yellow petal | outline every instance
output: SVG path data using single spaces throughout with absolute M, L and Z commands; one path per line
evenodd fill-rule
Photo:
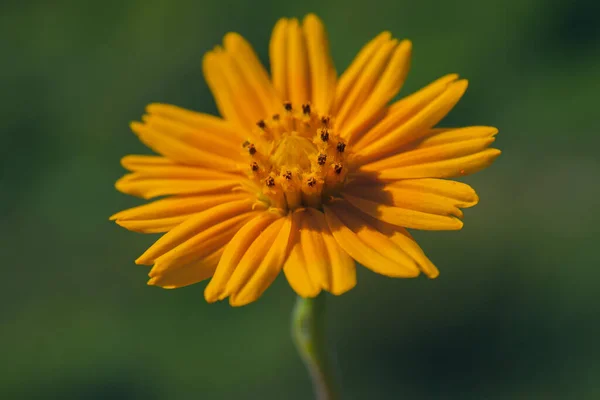
M 369 218 L 368 221 L 373 227 L 386 236 L 415 261 L 421 271 L 426 274 L 429 278 L 436 278 L 440 273 L 433 263 L 429 260 L 420 247 L 406 229 L 388 224 L 382 221 L 373 218 Z
M 321 20 L 315 14 L 308 14 L 303 21 L 302 27 L 304 35 L 306 39 L 306 44 L 310 69 L 312 101 L 314 108 L 321 114 L 327 114 L 329 113 L 335 92 L 336 78 L 336 73 L 330 53 L 327 35 L 325 28 Z
M 265 111 L 261 106 L 261 104 L 253 88 L 248 80 L 244 71 L 247 67 L 236 62 L 233 54 L 226 50 L 218 53 L 218 64 L 222 71 L 221 71 L 228 83 L 228 87 L 232 90 L 236 105 L 245 122 L 244 127 L 248 129 L 254 128 L 257 121 L 262 120 L 265 116 Z
M 394 113 L 401 110 L 412 109 L 413 113 L 415 107 L 420 105 L 421 108 L 428 104 L 432 100 L 445 91 L 451 83 L 455 82 L 459 78 L 459 74 L 448 74 L 439 78 L 415 92 L 407 96 L 402 98 L 390 105 L 390 112 Z
M 217 136 L 229 139 L 233 141 L 237 141 L 246 139 L 238 127 L 230 122 L 222 118 L 207 114 L 201 113 L 176 106 L 171 104 L 155 103 L 151 103 L 146 106 L 146 111 L 148 114 L 155 115 L 193 127 L 212 136 Z
M 146 107 L 146 111 L 150 114 L 181 123 L 194 128 L 212 137 L 218 137 L 226 139 L 236 143 L 245 140 L 246 136 L 243 131 L 230 122 L 222 118 L 185 109 L 174 105 L 158 103 L 151 103 Z
M 310 75 L 308 58 L 308 54 L 304 37 L 301 27 L 296 19 L 290 19 L 287 25 L 287 84 L 287 88 L 289 99 L 293 104 L 300 105 L 310 101 L 311 95 Z
M 135 220 L 149 220 L 166 218 L 184 216 L 205 210 L 223 203 L 249 198 L 249 194 L 244 192 L 236 192 L 225 194 L 209 195 L 197 196 L 199 195 L 180 196 L 176 196 L 154 201 L 150 203 L 124 210 L 117 213 L 111 216 L 110 220 L 130 221 Z
M 424 230 L 458 230 L 462 228 L 463 224 L 459 219 L 448 215 L 437 215 L 410 209 L 390 206 L 347 194 L 342 195 L 348 202 L 361 211 L 375 218 L 394 225 L 408 228 Z
M 247 101 L 255 103 L 260 113 L 254 122 L 274 114 L 281 106 L 282 102 L 270 81 L 266 71 L 256 55 L 252 47 L 243 37 L 236 33 L 228 33 L 224 39 L 224 45 L 225 49 L 231 56 L 246 83 L 250 90 Z
M 214 51 L 207 52 L 203 59 L 203 72 L 207 83 L 212 93 L 221 115 L 226 119 L 239 127 L 247 130 L 254 126 L 255 122 L 265 116 L 257 116 L 252 104 L 248 105 L 245 103 L 248 90 L 241 78 L 239 72 L 230 57 L 221 48 L 217 47 Z
M 228 282 L 243 256 L 256 238 L 266 227 L 278 218 L 278 214 L 266 212 L 259 215 L 245 224 L 234 236 L 226 246 L 217 268 L 213 277 L 207 286 L 204 293 L 206 301 L 213 302 L 226 297 L 225 290 Z
M 210 278 L 213 274 L 223 252 L 223 247 L 202 260 L 186 264 L 178 265 L 177 268 L 172 268 L 158 272 L 153 269 L 150 273 L 151 277 L 147 285 L 155 285 L 167 289 L 177 288 L 187 286 L 201 281 Z
M 287 64 L 288 60 L 287 45 L 288 38 L 287 33 L 288 20 L 285 18 L 281 18 L 276 24 L 273 30 L 269 46 L 269 54 L 271 69 L 272 81 L 274 87 L 278 93 L 280 98 L 285 100 L 290 98 L 287 89 Z
M 322 288 L 329 291 L 331 287 L 331 276 L 330 272 L 326 246 L 324 242 L 321 229 L 316 225 L 316 221 L 312 218 L 312 214 L 308 209 L 299 211 L 301 213 L 300 237 L 301 246 L 303 253 L 303 258 L 306 263 L 306 267 L 312 282 L 318 285 Z
M 148 128 L 169 137 L 203 151 L 207 151 L 223 157 L 232 159 L 243 162 L 245 159 L 241 144 L 244 141 L 229 138 L 205 131 L 199 130 L 198 128 L 189 126 L 181 122 L 171 120 L 155 114 L 143 115 L 142 120 Z
M 496 140 L 494 137 L 485 137 L 487 138 L 472 139 L 429 146 L 399 153 L 399 154 L 362 166 L 361 169 L 367 171 L 376 171 L 407 166 L 423 164 L 436 161 L 461 157 L 477 153 L 485 149 Z
M 464 183 L 450 180 L 436 179 L 408 179 L 393 182 L 383 185 L 379 183 L 375 185 L 371 184 L 350 184 L 344 189 L 347 193 L 379 202 L 403 208 L 408 208 L 429 213 L 444 215 L 454 215 L 462 218 L 462 212 L 456 207 L 465 208 L 472 207 L 478 203 L 479 199 L 474 189 Z
M 357 153 L 359 160 L 364 164 L 395 154 L 403 145 L 417 139 L 427 133 L 429 129 L 438 123 L 450 111 L 463 95 L 467 87 L 467 80 L 462 80 L 450 84 L 446 90 L 434 100 L 405 122 L 393 130 L 364 148 L 361 148 Z
M 146 220 L 116 220 L 115 222 L 120 226 L 132 231 L 143 233 L 160 233 L 167 232 L 187 220 L 192 214 L 188 215 L 184 215 Z
M 234 179 L 225 180 L 211 179 L 196 180 L 188 178 L 167 178 L 153 177 L 136 172 L 124 176 L 115 183 L 116 189 L 122 192 L 130 195 L 137 196 L 147 199 L 164 195 L 206 194 L 222 194 L 231 193 L 232 189 L 240 185 L 240 179 Z
M 426 178 L 448 178 L 468 175 L 479 171 L 489 166 L 502 152 L 497 149 L 487 149 L 477 153 L 461 157 L 402 167 L 383 170 L 377 173 L 377 179 L 384 181 L 393 181 L 403 179 Z M 367 172 L 367 174 L 372 174 L 372 172 Z
M 385 42 L 380 46 L 376 50 L 372 57 L 363 68 L 349 92 L 347 96 L 343 101 L 337 114 L 335 122 L 337 128 L 344 137 L 346 136 L 347 128 L 361 111 L 361 109 L 367 102 L 377 83 L 384 72 L 398 44 L 397 40 L 393 39 Z
M 308 229 L 318 234 L 322 243 L 324 252 L 320 257 L 324 262 L 312 264 L 309 260 L 307 267 L 310 271 L 312 267 L 322 263 L 320 267 L 327 271 L 325 275 L 327 282 L 327 286 L 322 287 L 334 294 L 339 295 L 353 288 L 356 284 L 356 275 L 355 262 L 337 243 L 330 230 L 323 213 L 313 208 L 308 208 L 304 214 Z M 305 261 L 309 258 L 305 256 Z
M 182 243 L 188 240 L 199 233 L 213 226 L 248 212 L 251 212 L 253 207 L 258 207 L 252 200 L 241 200 L 222 204 L 203 211 L 197 214 L 172 230 L 165 234 L 140 256 L 136 261 L 137 264 L 151 265 L 156 259 Z
M 469 126 L 471 127 L 457 128 L 436 128 L 431 130 L 431 133 L 417 143 L 415 148 L 422 148 L 436 146 L 444 144 L 467 141 L 468 140 L 489 138 L 493 137 L 498 133 L 498 129 L 494 127 L 484 126 Z
M 344 189 L 344 193 L 359 198 L 367 200 L 384 205 L 431 214 L 446 216 L 454 216 L 462 218 L 463 214 L 458 205 L 455 199 L 446 197 L 416 189 L 404 188 L 393 185 L 350 185 Z
M 437 97 L 445 91 L 449 84 L 458 79 L 458 75 L 454 74 L 449 74 L 437 80 L 414 93 L 397 101 L 389 107 L 387 116 L 383 119 L 374 127 L 366 132 L 363 136 L 357 134 L 352 148 L 359 149 L 365 147 L 386 134 L 392 131 L 418 112 Z
M 395 49 L 384 71 L 378 79 L 375 87 L 353 117 L 348 122 L 345 126 L 343 131 L 343 135 L 348 142 L 352 142 L 354 137 L 361 133 L 377 119 L 385 109 L 389 101 L 398 94 L 404 82 L 409 70 L 410 64 L 412 45 L 410 41 L 404 39 Z
M 362 48 L 350 65 L 341 76 L 337 86 L 334 100 L 333 113 L 337 114 L 345 103 L 348 96 L 366 66 L 374 56 L 377 51 L 386 43 L 391 39 L 391 33 L 387 32 L 383 32 L 373 39 Z
M 268 254 L 273 252 L 280 254 L 280 248 L 276 249 L 274 245 L 280 232 L 287 218 L 279 218 L 272 223 L 261 232 L 247 249 L 244 253 L 227 283 L 224 295 L 227 296 L 237 295 L 257 271 L 262 262 L 268 259 L 270 264 L 272 257 Z M 282 263 L 277 267 L 280 269 L 284 261 L 284 257 L 275 257 L 275 260 L 280 259 Z M 276 265 L 271 267 L 276 269 Z M 285 244 L 287 245 L 288 236 Z M 284 248 L 284 251 L 288 249 Z
M 268 250 L 264 256 L 258 259 L 258 266 L 255 267 L 256 261 L 249 262 L 247 265 L 243 263 L 247 257 L 253 257 L 246 254 L 243 257 L 238 268 L 228 284 L 233 286 L 236 278 L 237 271 L 242 271 L 242 268 L 248 268 L 251 273 L 250 277 L 241 279 L 242 286 L 237 291 L 233 291 L 230 300 L 230 304 L 234 306 L 242 306 L 258 299 L 271 283 L 275 280 L 282 268 L 283 264 L 289 253 L 289 242 L 292 225 L 292 219 L 290 215 L 277 221 L 264 231 L 263 235 L 268 236 L 267 230 L 272 229 L 275 236 L 273 240 L 267 240 L 261 245 Z M 260 236 L 255 242 L 260 242 Z M 248 250 L 249 253 L 252 249 L 252 245 Z
M 237 180 L 242 179 L 242 176 L 234 173 L 225 172 L 214 169 L 179 164 L 167 165 L 158 165 L 153 165 L 141 166 L 133 173 L 127 175 L 130 176 L 129 180 L 160 179 L 178 179 L 201 180 Z
M 470 186 L 464 183 L 451 180 L 439 179 L 429 179 L 416 179 L 402 180 L 389 184 L 390 188 L 405 191 L 411 191 L 434 194 L 451 200 L 457 206 L 463 208 L 471 207 L 477 204 L 479 199 L 474 189 Z
M 419 270 L 414 261 L 393 242 L 362 219 L 345 202 L 337 201 L 328 206 L 324 206 L 327 223 L 333 235 L 340 247 L 359 263 L 379 274 L 394 277 L 414 277 L 419 274 Z
M 184 241 L 156 259 L 153 270 L 158 272 L 194 262 L 203 259 L 213 252 L 226 245 L 247 221 L 257 216 L 262 211 L 255 211 L 253 212 L 246 212 L 216 224 L 202 231 L 197 232 L 195 235 Z
M 128 155 L 121 158 L 121 163 L 123 167 L 131 171 L 136 171 L 150 167 L 169 166 L 173 166 L 177 165 L 175 162 L 165 157 L 160 156 L 146 155 Z
M 308 271 L 308 266 L 304 257 L 304 251 L 302 247 L 300 232 L 300 228 L 302 224 L 302 219 L 305 214 L 297 211 L 292 214 L 293 228 L 290 237 L 290 253 L 284 264 L 283 269 L 285 275 L 288 282 L 295 292 L 299 295 L 306 298 L 314 297 L 320 293 L 321 289 L 320 285 L 313 281 Z
M 219 156 L 209 151 L 202 150 L 175 138 L 164 134 L 142 123 L 133 122 L 130 127 L 138 136 L 142 142 L 156 152 L 182 164 L 204 166 L 227 171 L 235 171 L 239 170 L 238 164 L 229 158 Z

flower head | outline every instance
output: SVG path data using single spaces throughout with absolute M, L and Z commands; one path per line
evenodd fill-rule
M 498 130 L 492 127 L 436 128 L 436 124 L 455 106 L 468 86 L 455 75 L 446 75 L 409 96 L 389 104 L 400 89 L 409 70 L 412 43 L 393 39 L 388 32 L 381 33 L 360 51 L 348 69 L 338 77 L 330 55 L 324 25 L 311 13 L 301 23 L 295 19 L 281 19 L 275 26 L 269 46 L 271 77 L 261 64 L 250 45 L 237 33 L 226 34 L 223 45 L 204 55 L 203 70 L 222 117 L 216 117 L 163 104 L 150 104 L 141 122 L 132 123 L 131 128 L 158 156 L 127 155 L 121 164 L 131 172 L 115 183 L 118 190 L 147 199 L 163 196 L 167 197 L 115 214 L 110 218 L 129 230 L 148 233 L 165 233 L 135 263 L 152 265 L 149 284 L 173 289 L 211 278 L 204 295 L 209 303 L 229 297 L 231 305 L 244 305 L 257 299 L 283 269 L 290 286 L 301 296 L 313 297 L 323 290 L 340 295 L 356 284 L 355 261 L 378 273 L 392 277 L 415 277 L 421 272 L 434 279 L 439 272 L 405 229 L 454 230 L 462 228 L 460 208 L 471 207 L 479 201 L 474 189 L 464 183 L 444 179 L 473 173 L 491 164 L 501 151 L 488 148 Z

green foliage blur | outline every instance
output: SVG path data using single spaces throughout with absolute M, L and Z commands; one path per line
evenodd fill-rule
M 459 232 L 416 232 L 416 238 L 441 271 L 439 279 L 393 280 L 359 269 L 359 285 L 345 296 L 329 298 L 330 337 L 337 350 L 346 399 L 600 399 L 599 308 L 600 256 L 592 247 L 600 238 L 598 95 L 600 91 L 600 5 L 599 1 L 479 0 L 433 1 L 360 0 L 250 1 L 5 1 L 0 6 L 0 94 L 0 253 L 2 261 L 2 289 L 0 293 L 0 399 L 310 399 L 310 382 L 289 338 L 289 319 L 295 295 L 282 278 L 256 303 L 235 310 L 226 303 L 210 305 L 203 300 L 204 283 L 173 291 L 146 286 L 148 269 L 132 263 L 157 237 L 128 232 L 108 221 L 109 214 L 143 202 L 116 192 L 112 184 L 124 172 L 118 163 L 122 155 L 148 152 L 128 129 L 128 122 L 139 119 L 147 102 L 164 102 L 213 113 L 217 111 L 201 72 L 201 56 L 233 29 L 251 41 L 265 62 L 271 29 L 278 18 L 316 12 L 326 23 L 338 72 L 343 71 L 363 44 L 384 29 L 414 42 L 412 70 L 401 94 L 406 94 L 447 73 L 457 72 L 471 81 L 466 96 L 444 122 L 443 126 L 494 125 L 501 129 L 496 144 L 504 153 L 490 169 L 465 179 L 479 191 L 480 205 L 465 212 L 465 227 Z

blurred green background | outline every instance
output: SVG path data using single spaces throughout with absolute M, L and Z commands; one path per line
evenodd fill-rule
M 600 10 L 599 1 L 398 1 L 394 0 L 216 1 L 4 1 L 0 7 L 1 45 L 0 245 L 2 261 L 2 289 L 0 293 L 0 398 L 123 399 L 310 399 L 310 382 L 289 338 L 289 317 L 295 296 L 282 278 L 257 303 L 235 310 L 224 304 L 207 305 L 203 298 L 204 283 L 173 291 L 146 286 L 146 269 L 132 262 L 156 237 L 128 232 L 107 221 L 110 214 L 142 202 L 115 192 L 113 182 L 123 173 L 118 160 L 125 154 L 147 152 L 128 129 L 128 122 L 139 118 L 148 102 L 165 102 L 208 112 L 217 112 L 200 69 L 202 55 L 232 29 L 248 37 L 266 62 L 269 35 L 277 18 L 317 12 L 327 24 L 337 69 L 341 72 L 364 43 L 384 29 L 414 41 L 413 67 L 402 94 L 406 94 L 447 73 L 456 72 L 470 79 L 470 89 L 443 125 L 496 125 L 501 131 L 496 145 L 505 152 L 491 168 L 466 180 L 480 192 L 480 206 L 466 211 L 464 230 L 450 233 L 416 232 L 422 246 L 441 271 L 439 280 L 392 280 L 360 269 L 358 287 L 342 297 L 330 298 L 330 334 L 338 352 L 346 399 L 600 399 L 599 302 L 600 255 L 592 246 L 600 237 L 600 172 L 598 110 L 600 87 Z

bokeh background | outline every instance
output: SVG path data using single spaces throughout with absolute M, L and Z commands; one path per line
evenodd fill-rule
M 600 81 L 600 3 L 596 1 L 367 0 L 241 1 L 6 1 L 0 7 L 1 46 L 0 239 L 2 274 L 0 296 L 0 398 L 129 399 L 310 399 L 310 382 L 289 338 L 289 317 L 295 296 L 282 278 L 257 303 L 235 310 L 224 304 L 208 305 L 203 299 L 204 283 L 173 291 L 146 286 L 146 269 L 132 262 L 155 238 L 128 232 L 107 221 L 110 214 L 142 202 L 115 192 L 112 184 L 123 172 L 118 161 L 124 154 L 147 152 L 128 129 L 128 122 L 139 118 L 148 102 L 165 102 L 214 113 L 216 109 L 201 73 L 201 56 L 232 29 L 249 38 L 266 63 L 269 34 L 277 18 L 317 12 L 326 22 L 338 71 L 342 71 L 365 42 L 384 29 L 414 41 L 413 67 L 402 93 L 406 94 L 447 73 L 457 72 L 471 80 L 470 89 L 443 125 L 488 124 L 501 128 L 496 144 L 504 153 L 491 168 L 466 180 L 480 192 L 480 205 L 466 212 L 466 225 L 461 232 L 415 234 L 441 272 L 439 280 L 392 280 L 360 269 L 358 287 L 342 297 L 329 299 L 330 335 L 337 349 L 346 399 L 600 399 L 600 296 L 600 256 L 594 247 L 600 238 L 600 133 L 598 128 Z

